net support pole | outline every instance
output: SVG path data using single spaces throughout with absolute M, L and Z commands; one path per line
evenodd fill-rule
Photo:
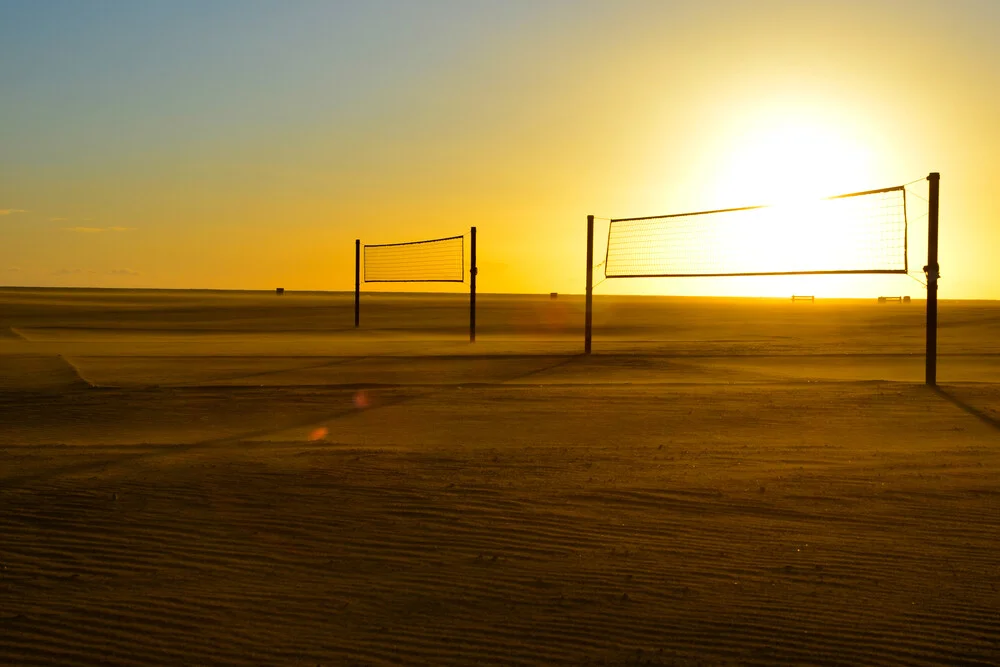
M 585 354 L 590 354 L 592 349 L 592 311 L 593 289 L 593 257 L 594 215 L 588 215 L 587 220 L 586 272 L 585 311 Z
M 354 326 L 358 329 L 360 322 L 360 260 L 361 258 L 360 239 L 356 239 L 355 246 L 355 288 L 354 311 Z
M 477 264 L 477 228 L 473 225 L 470 230 L 470 328 L 469 332 L 470 338 L 470 342 L 475 342 L 476 338 L 476 284 L 478 271 Z
M 938 311 L 938 282 L 939 274 L 938 251 L 939 207 L 939 187 L 940 173 L 934 172 L 928 175 L 929 184 L 928 243 L 928 261 L 924 269 L 927 279 L 926 322 L 926 356 L 925 383 L 929 386 L 936 386 L 937 329 Z

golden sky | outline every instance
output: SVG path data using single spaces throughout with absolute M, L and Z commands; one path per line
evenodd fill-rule
M 33 3 L 0 1 L 0 284 L 128 287 L 351 290 L 355 237 L 372 244 L 450 235 L 478 226 L 480 290 L 486 292 L 582 292 L 586 216 L 629 217 L 758 204 L 804 194 L 819 196 L 898 185 L 941 172 L 941 297 L 1000 299 L 1000 273 L 993 268 L 1000 244 L 1000 3 L 991 0 L 950 2 L 592 1 L 253 2 Z M 923 293 L 919 284 L 904 276 L 883 277 L 607 280 L 596 293 L 739 294 L 857 296 Z M 915 222 L 910 246 L 924 247 Z

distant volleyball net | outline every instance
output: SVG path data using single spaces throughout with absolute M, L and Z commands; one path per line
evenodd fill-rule
M 852 273 L 906 273 L 908 269 L 906 195 L 905 186 L 900 186 L 837 196 L 818 201 L 774 206 L 759 206 L 649 217 L 611 219 L 604 268 L 606 278 L 657 277 L 743 276 Z
M 360 239 L 355 241 L 355 328 L 360 327 L 361 283 L 464 283 L 468 274 L 469 286 L 469 341 L 475 341 L 476 325 L 476 277 L 478 273 L 476 261 L 476 227 L 471 227 L 469 233 L 469 268 L 466 270 L 466 235 L 459 235 L 423 240 L 362 245 Z
M 450 237 L 418 241 L 383 244 L 367 244 L 363 246 L 364 254 L 363 270 L 365 282 L 465 282 L 465 237 L 460 235 Z

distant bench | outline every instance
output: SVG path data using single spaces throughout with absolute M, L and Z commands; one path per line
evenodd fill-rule
M 878 303 L 895 302 L 908 303 L 912 300 L 910 296 L 878 296 Z
M 814 295 L 792 295 L 791 300 L 794 301 L 806 301 L 813 302 L 815 299 Z

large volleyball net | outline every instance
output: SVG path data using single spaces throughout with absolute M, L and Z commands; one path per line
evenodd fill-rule
M 360 239 L 355 241 L 355 328 L 360 327 L 360 288 L 362 283 L 465 283 L 467 274 L 470 288 L 469 333 L 470 341 L 475 341 L 476 319 L 476 278 L 478 271 L 476 263 L 476 227 L 471 227 L 469 233 L 469 268 L 466 272 L 466 235 L 461 235 L 414 241 L 362 245 Z
M 907 224 L 905 187 L 900 186 L 839 196 L 814 202 L 805 202 L 776 206 L 761 206 L 637 218 L 611 219 L 604 268 L 606 278 L 741 276 L 852 273 L 907 273 Z
M 675 277 L 691 278 L 706 277 L 773 276 L 824 274 L 908 274 L 910 270 L 909 252 L 910 216 L 907 184 L 776 206 L 755 206 L 653 216 L 610 219 L 603 261 L 594 264 L 594 216 L 588 216 L 585 353 L 592 352 L 592 298 L 596 270 L 603 270 L 603 279 Z M 927 222 L 927 263 L 923 268 L 927 289 L 927 384 L 936 384 L 937 267 L 939 173 L 929 174 L 927 198 L 919 197 L 925 206 Z

